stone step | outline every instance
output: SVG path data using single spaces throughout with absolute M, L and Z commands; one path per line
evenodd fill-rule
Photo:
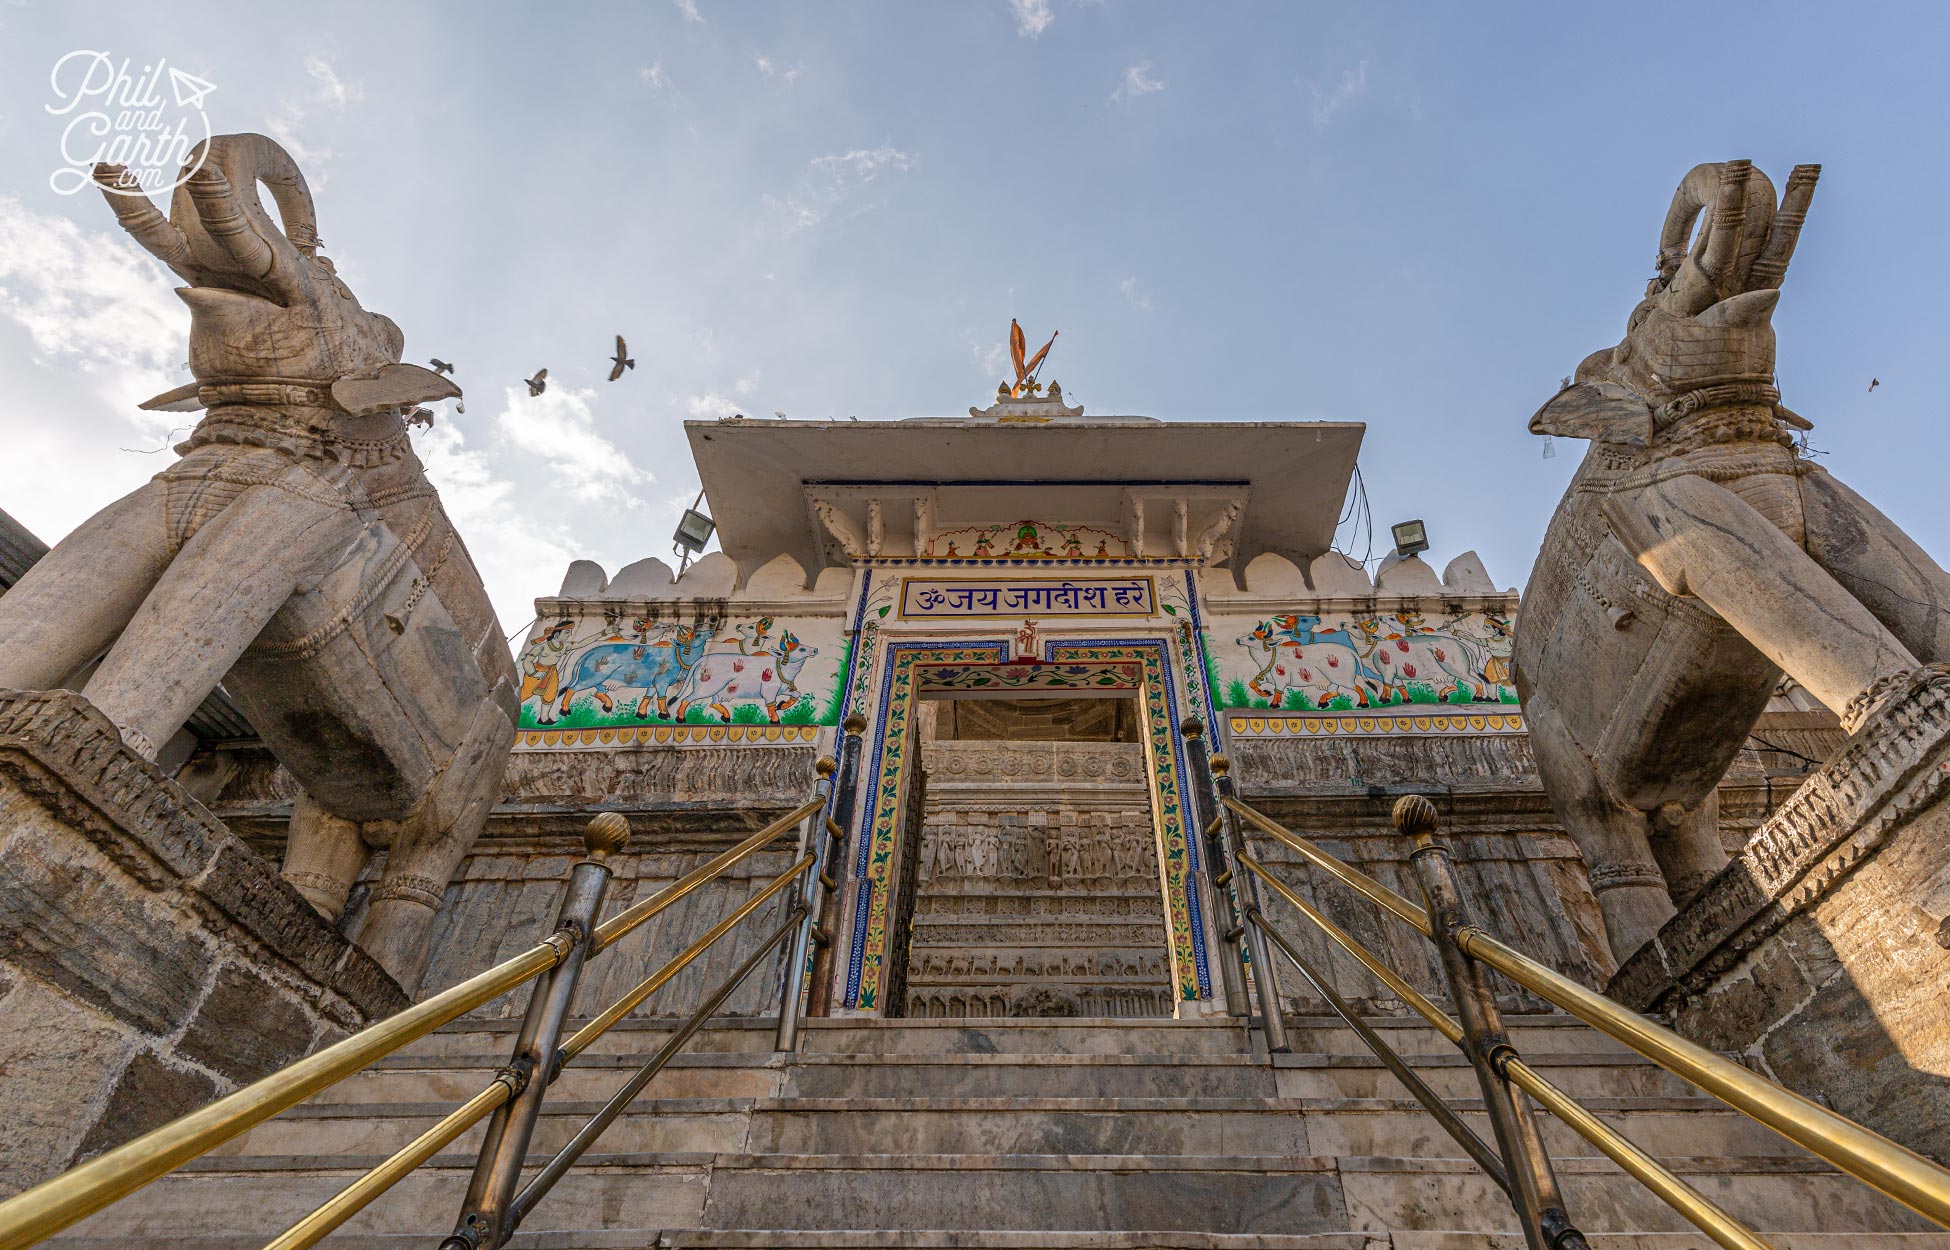
M 1025 1019 L 979 1020 L 808 1020 L 803 1025 L 800 1053 L 873 1054 L 1251 1054 L 1257 1039 L 1239 1020 L 1221 1017 L 1195 1020 Z M 1632 1053 L 1621 1045 L 1567 1016 L 1506 1016 L 1507 1031 L 1520 1052 Z M 458 1022 L 417 1043 L 406 1053 L 417 1056 L 507 1054 L 520 1020 Z M 707 1023 L 690 1045 L 697 1052 L 770 1053 L 776 1024 L 767 1018 L 725 1017 Z M 1329 1017 L 1295 1016 L 1287 1021 L 1295 1052 L 1318 1054 L 1365 1053 L 1365 1047 L 1345 1025 Z M 625 1019 L 591 1047 L 591 1053 L 650 1053 L 678 1022 L 648 1016 Z M 1369 1017 L 1369 1021 L 1399 1053 L 1447 1053 L 1455 1049 L 1416 1017 Z
M 674 1058 L 649 1089 L 654 1096 L 676 1098 L 757 1098 L 781 1096 L 860 1098 L 915 1097 L 1191 1097 L 1393 1097 L 1401 1091 L 1392 1073 L 1371 1055 L 1284 1055 L 1268 1060 L 1244 1055 L 864 1055 L 737 1053 L 683 1053 Z M 459 1102 L 479 1091 L 506 1060 L 497 1054 L 439 1056 L 394 1056 L 320 1093 L 314 1101 L 321 1103 Z M 1547 1053 L 1532 1056 L 1536 1067 L 1576 1097 L 1684 1097 L 1695 1093 L 1685 1082 L 1642 1059 L 1605 1054 Z M 584 1054 L 562 1072 L 555 1085 L 558 1096 L 574 1100 L 606 1100 L 651 1053 L 645 1053 Z M 1477 1092 L 1476 1075 L 1460 1052 L 1407 1056 L 1412 1067 L 1444 1097 L 1472 1097 Z
M 1512 1233 L 1398 1230 L 1389 1233 L 1227 1234 L 1149 1230 L 1133 1232 L 1030 1232 L 933 1230 L 815 1230 L 613 1229 L 609 1230 L 520 1232 L 508 1243 L 510 1250 L 1522 1250 L 1521 1238 Z M 1770 1235 L 1776 1250 L 1950 1250 L 1950 1233 L 1851 1233 L 1791 1232 Z M 1593 1233 L 1587 1238 L 1592 1250 L 1703 1250 L 1698 1233 Z M 431 1241 L 426 1233 L 337 1233 L 330 1239 L 331 1250 L 425 1250 Z M 261 1250 L 263 1235 L 186 1235 L 142 1243 L 178 1250 Z M 44 1244 L 64 1250 L 130 1250 L 123 1238 L 63 1237 Z
M 1023 1232 L 1227 1233 L 1276 1235 L 1509 1230 L 1513 1219 L 1501 1194 L 1467 1160 L 1305 1155 L 1228 1157 L 1004 1155 L 601 1154 L 588 1158 L 531 1217 L 529 1233 L 668 1228 L 851 1230 L 984 1229 Z M 202 1160 L 77 1227 L 76 1236 L 162 1246 L 181 1232 L 269 1236 L 324 1200 L 378 1158 L 340 1159 L 323 1168 L 288 1157 Z M 1839 1174 L 1804 1159 L 1668 1158 L 1667 1164 L 1762 1232 L 1927 1232 L 1922 1221 Z M 1563 1158 L 1557 1170 L 1580 1226 L 1593 1232 L 1684 1232 L 1677 1216 L 1603 1159 Z M 440 1233 L 464 1191 L 471 1158 L 443 1154 L 353 1220 L 351 1233 Z
M 1305 1154 L 1461 1157 L 1460 1150 L 1411 1099 L 641 1099 L 620 1116 L 600 1143 L 608 1153 L 681 1152 L 795 1154 L 856 1154 L 885 1150 L 890 1142 L 921 1154 L 1199 1155 Z M 327 1104 L 297 1108 L 222 1145 L 221 1156 L 294 1155 L 318 1161 L 398 1150 L 451 1109 L 448 1103 Z M 1598 1099 L 1587 1106 L 1654 1154 L 1777 1155 L 1795 1149 L 1745 1116 L 1698 1099 Z M 601 1104 L 557 1099 L 548 1103 L 535 1129 L 534 1151 L 558 1149 Z M 1591 1155 L 1593 1147 L 1546 1116 L 1546 1142 L 1556 1156 Z M 1456 1104 L 1486 1141 L 1492 1133 L 1473 1098 Z M 454 1149 L 471 1149 L 485 1130 L 476 1127 Z

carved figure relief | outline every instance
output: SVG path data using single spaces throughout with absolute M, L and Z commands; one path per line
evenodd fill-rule
M 452 873 L 478 834 L 499 787 L 518 712 L 517 676 L 481 581 L 410 446 L 405 421 L 427 417 L 414 406 L 461 393 L 436 373 L 400 363 L 404 336 L 392 320 L 363 308 L 320 250 L 313 201 L 302 173 L 285 150 L 260 134 L 213 136 L 190 159 L 201 167 L 176 189 L 167 218 L 140 194 L 106 195 L 122 226 L 185 282 L 192 383 L 151 401 L 153 407 L 207 410 L 168 470 L 80 526 L 0 600 L 0 688 L 51 688 L 106 652 L 83 692 L 136 750 L 151 757 L 220 681 L 303 790 L 292 816 L 284 873 L 324 915 L 337 916 L 371 846 L 388 847 L 387 865 L 356 938 L 410 991 L 421 979 L 431 923 Z M 119 167 L 97 166 L 96 182 L 125 191 L 135 185 Z M 528 673 L 537 690 L 550 685 L 551 656 L 534 655 Z M 258 185 L 270 188 L 283 228 L 260 203 Z
M 1515 668 L 1540 772 L 1557 813 L 1584 855 L 1616 957 L 1628 956 L 1724 865 L 1714 790 L 1785 671 L 1855 729 L 1920 666 L 1950 659 L 1950 575 L 1874 507 L 1799 452 L 1795 436 L 1811 424 L 1780 403 L 1771 317 L 1815 187 L 1819 166 L 1796 166 L 1778 203 L 1772 182 L 1746 160 L 1696 166 L 1677 188 L 1661 233 L 1656 275 L 1629 317 L 1624 340 L 1584 359 L 1573 380 L 1530 419 L 1532 432 L 1592 440 L 1589 451 L 1554 516 L 1530 579 L 1515 637 Z

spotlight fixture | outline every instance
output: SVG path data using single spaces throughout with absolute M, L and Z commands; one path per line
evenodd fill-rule
M 679 578 L 687 570 L 690 560 L 703 550 L 715 532 L 715 521 L 699 509 L 705 498 L 701 488 L 691 507 L 686 509 L 673 536 L 673 551 L 680 555 Z
M 1428 541 L 1425 523 L 1418 519 L 1394 524 L 1391 528 L 1397 555 L 1405 558 L 1427 550 L 1430 545 Z
M 701 552 L 710 540 L 715 530 L 715 522 L 708 516 L 694 509 L 686 509 L 674 534 L 674 544 L 692 555 Z

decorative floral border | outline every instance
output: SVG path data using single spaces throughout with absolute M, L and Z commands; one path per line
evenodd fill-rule
M 515 746 L 529 750 L 567 750 L 643 746 L 744 744 L 788 746 L 816 742 L 822 730 L 818 725 L 787 725 L 702 724 L 626 727 L 576 728 L 560 730 L 521 730 Z
M 889 644 L 873 741 L 863 774 L 872 778 L 871 802 L 863 805 L 855 870 L 855 908 L 845 999 L 849 1008 L 878 1009 L 888 936 L 890 887 L 899 817 L 903 809 L 907 737 L 914 700 L 937 669 L 943 678 L 942 689 L 969 689 L 970 672 L 1034 674 L 1036 667 L 1008 663 L 1008 646 L 1000 642 L 904 642 Z M 1070 671 L 1064 688 L 1105 688 L 1093 678 L 1110 675 L 1121 687 L 1139 689 L 1145 708 L 1147 764 L 1152 783 L 1154 829 L 1164 852 L 1163 880 L 1177 994 L 1185 1001 L 1210 996 L 1210 981 L 1196 892 L 1192 888 L 1196 866 L 1186 833 L 1182 799 L 1184 770 L 1177 703 L 1164 638 L 1047 642 L 1045 660 Z
M 1472 712 L 1462 708 L 1454 712 L 1429 715 L 1376 716 L 1339 714 L 1317 715 L 1256 715 L 1227 714 L 1231 738 L 1268 738 L 1330 735 L 1353 736 L 1378 736 L 1440 733 L 1459 734 L 1513 734 L 1526 732 L 1522 716 L 1511 712 Z

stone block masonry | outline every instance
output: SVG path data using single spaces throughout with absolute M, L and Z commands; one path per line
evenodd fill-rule
M 408 998 L 374 960 L 331 927 L 264 861 L 178 786 L 129 748 L 106 718 L 75 693 L 0 691 L 0 1106 L 0 1195 L 19 1191 L 82 1159 L 136 1136 L 409 1004 Z
M 1950 867 L 1950 676 L 1923 668 L 1762 826 L 1731 863 L 1617 972 L 1608 991 L 1631 1007 L 1665 1014 L 1677 1030 L 1712 1048 L 1735 1053 L 1752 1067 L 1792 1088 L 1815 1093 L 1836 1110 L 1941 1161 L 1950 1152 Z

